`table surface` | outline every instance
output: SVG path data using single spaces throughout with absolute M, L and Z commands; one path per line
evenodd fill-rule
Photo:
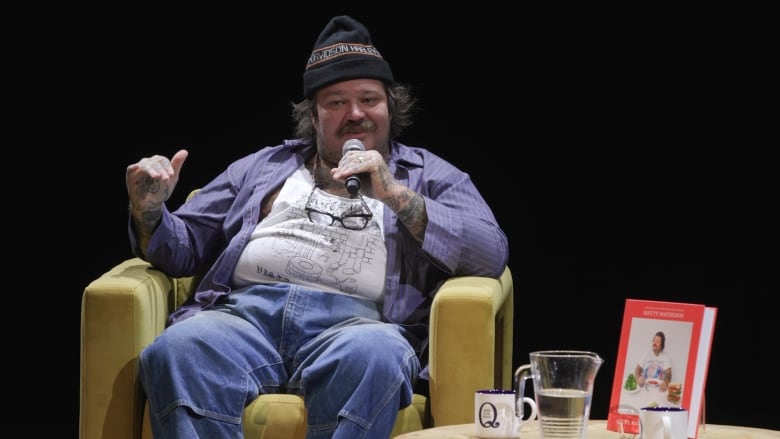
M 699 439 L 780 439 L 780 431 L 758 428 L 712 424 L 708 424 L 699 430 Z M 477 439 L 474 424 L 465 424 L 437 427 L 404 434 L 394 437 L 398 439 Z M 588 431 L 588 439 L 620 439 L 620 433 L 613 431 L 606 430 L 606 420 L 590 420 Z M 539 435 L 538 421 L 531 421 L 522 427 L 519 439 L 538 439 Z

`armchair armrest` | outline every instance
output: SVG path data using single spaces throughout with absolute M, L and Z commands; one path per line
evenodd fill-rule
M 137 360 L 139 352 L 164 330 L 167 317 L 175 305 L 179 284 L 138 258 L 131 258 L 117 265 L 92 282 L 85 288 L 82 298 L 81 323 L 80 416 L 80 438 L 124 438 L 139 437 L 145 397 L 137 380 Z
M 430 319 L 429 374 L 429 385 L 431 401 L 431 412 L 435 426 L 471 423 L 474 419 L 474 392 L 479 389 L 499 388 L 512 389 L 513 295 L 513 280 L 508 266 L 500 278 L 468 276 L 451 278 L 445 282 L 434 297 Z

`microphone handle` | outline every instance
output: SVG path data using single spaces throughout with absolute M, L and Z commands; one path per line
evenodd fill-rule
M 351 196 L 355 197 L 360 189 L 361 184 L 360 179 L 354 175 L 347 178 L 345 182 L 345 185 L 348 191 Z
M 361 183 L 359 177 L 355 175 L 346 178 L 345 185 L 351 197 L 355 197 L 358 193 L 360 189 Z M 342 154 L 352 151 L 365 151 L 365 147 L 361 141 L 357 139 L 351 139 L 346 141 L 342 148 Z

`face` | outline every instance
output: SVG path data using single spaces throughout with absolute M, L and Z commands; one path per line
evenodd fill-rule
M 662 347 L 662 340 L 660 336 L 654 336 L 652 342 L 652 349 L 656 354 L 660 352 Z
M 371 79 L 356 79 L 341 82 L 324 87 L 316 92 L 315 96 L 317 117 L 312 121 L 317 133 L 318 150 L 324 159 L 337 164 L 342 154 L 342 147 L 348 139 L 359 139 L 367 150 L 376 149 L 385 156 L 389 148 L 389 136 L 390 118 L 386 91 L 383 81 Z

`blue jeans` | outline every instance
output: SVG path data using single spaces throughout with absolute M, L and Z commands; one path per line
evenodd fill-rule
M 413 389 L 421 367 L 416 352 L 419 342 L 401 326 L 382 322 L 375 303 L 351 296 L 315 291 L 294 284 L 255 285 L 232 293 L 214 310 L 202 311 L 169 327 L 140 354 L 139 375 L 150 405 L 150 421 L 155 438 L 242 438 L 241 418 L 244 407 L 262 393 L 294 393 L 304 397 L 308 419 L 307 438 L 388 438 L 400 409 L 411 404 Z

